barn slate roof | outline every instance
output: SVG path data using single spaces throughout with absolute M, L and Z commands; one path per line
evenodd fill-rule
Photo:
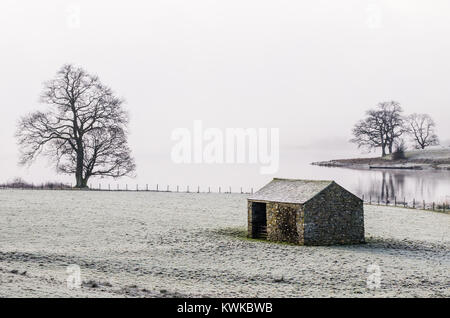
M 284 179 L 274 178 L 271 182 L 249 197 L 248 200 L 257 201 L 265 201 L 283 203 L 292 203 L 303 204 L 314 197 L 333 183 L 334 181 L 301 180 L 291 179 Z

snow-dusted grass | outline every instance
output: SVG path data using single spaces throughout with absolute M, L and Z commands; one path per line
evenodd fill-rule
M 405 156 L 407 160 L 446 160 L 450 159 L 450 147 L 438 146 L 434 146 L 421 150 L 423 149 L 413 150 L 409 150 L 405 152 Z M 384 158 L 391 161 L 391 155 L 389 155 Z
M 391 297 L 404 296 L 449 297 L 450 249 L 450 216 L 445 214 L 384 207 L 366 206 L 366 235 L 368 244 L 357 246 L 319 247 L 305 247 L 246 240 L 246 196 L 236 194 L 189 194 L 173 193 L 1 190 L 0 197 L 0 296 L 99 297 L 147 296 L 151 297 L 194 296 L 240 297 L 244 296 L 275 297 L 353 297 L 370 296 Z M 66 267 L 70 264 L 79 264 L 84 283 L 81 289 L 71 290 L 66 287 Z M 367 267 L 375 263 L 381 267 L 381 288 L 375 291 L 366 289 Z

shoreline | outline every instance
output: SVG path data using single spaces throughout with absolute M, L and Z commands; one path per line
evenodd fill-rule
M 311 165 L 326 167 L 333 167 L 354 169 L 361 170 L 398 170 L 421 171 L 425 170 L 442 171 L 450 171 L 450 159 L 437 160 L 435 159 L 421 159 L 409 160 L 407 159 L 394 161 L 387 158 L 358 158 L 354 159 L 337 159 L 326 161 L 312 162 Z

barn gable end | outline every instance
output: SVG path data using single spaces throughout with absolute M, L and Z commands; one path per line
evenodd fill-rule
M 333 183 L 323 191 L 304 204 L 304 240 L 307 245 L 353 244 L 364 243 L 364 214 L 363 201 L 348 191 L 337 184 Z

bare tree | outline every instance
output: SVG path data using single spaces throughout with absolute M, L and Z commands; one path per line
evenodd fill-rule
M 381 112 L 383 120 L 383 125 L 385 126 L 386 138 L 387 146 L 389 150 L 389 154 L 393 154 L 394 147 L 398 139 L 403 135 L 405 131 L 404 127 L 403 110 L 399 103 L 394 101 L 384 102 L 378 104 L 378 108 Z
M 436 125 L 433 119 L 427 114 L 413 114 L 408 116 L 406 121 L 407 123 L 407 129 L 408 133 L 412 136 L 413 142 L 415 143 L 416 149 L 424 149 L 429 146 L 438 145 L 439 143 L 439 139 L 435 132 Z
M 46 83 L 40 102 L 50 105 L 46 112 L 38 111 L 28 114 L 20 119 L 16 133 L 21 153 L 20 164 L 31 164 L 38 155 L 42 154 L 54 161 L 58 172 L 75 175 L 76 187 L 81 188 L 87 187 L 88 179 L 93 176 L 118 178 L 127 175 L 132 175 L 136 167 L 127 142 L 127 133 L 128 115 L 122 108 L 123 100 L 115 96 L 110 88 L 103 85 L 96 76 L 90 75 L 82 69 L 69 65 L 64 65 L 59 71 L 54 79 Z
M 386 156 L 386 149 L 387 145 L 386 136 L 385 126 L 382 124 L 383 120 L 381 112 L 374 110 L 370 110 L 365 114 L 367 115 L 365 119 L 358 122 L 353 129 L 354 138 L 350 141 L 357 144 L 359 148 L 367 148 L 370 150 L 378 148 L 382 148 L 382 156 Z
M 376 109 L 372 109 L 366 112 L 366 118 L 357 123 L 353 129 L 354 138 L 350 141 L 357 144 L 359 148 L 364 147 L 369 149 L 382 148 L 382 156 L 386 155 L 388 150 L 390 155 L 392 154 L 395 143 L 404 132 L 403 126 L 402 109 L 397 102 L 392 101 L 378 104 Z

